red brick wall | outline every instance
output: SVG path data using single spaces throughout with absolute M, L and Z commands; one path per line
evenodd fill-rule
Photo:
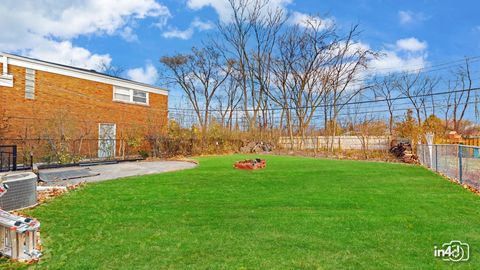
M 5 141 L 21 140 L 25 144 L 25 140 L 45 139 L 49 133 L 54 134 L 64 133 L 72 139 L 82 138 L 93 141 L 98 139 L 98 123 L 115 123 L 117 127 L 117 139 L 134 136 L 143 137 L 153 129 L 157 132 L 165 131 L 168 123 L 168 96 L 149 93 L 149 106 L 113 102 L 113 86 L 107 84 L 50 73 L 36 70 L 35 83 L 35 100 L 25 99 L 25 68 L 9 65 L 9 73 L 14 76 L 14 88 L 0 86 L 0 121 L 7 122 L 6 127 L 0 130 L 0 137 Z M 97 149 L 89 149 L 90 154 L 94 154 Z M 117 142 L 117 148 L 122 147 Z M 118 156 L 121 149 L 117 149 Z M 94 146 L 96 142 L 89 143 Z

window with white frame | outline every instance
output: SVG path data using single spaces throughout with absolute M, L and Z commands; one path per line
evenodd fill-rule
M 137 90 L 120 87 L 114 87 L 113 100 L 140 104 L 148 104 L 149 102 L 149 97 L 148 92 Z
M 147 92 L 135 90 L 133 90 L 133 102 L 143 103 L 147 104 L 148 102 L 147 96 Z
M 28 99 L 35 99 L 35 71 L 36 70 L 27 68 L 25 74 L 25 98 Z

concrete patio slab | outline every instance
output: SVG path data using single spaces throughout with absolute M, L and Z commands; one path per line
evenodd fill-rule
M 139 162 L 122 162 L 117 164 L 101 165 L 82 167 L 80 168 L 88 168 L 95 173 L 100 173 L 97 176 L 85 177 L 75 179 L 63 180 L 48 182 L 47 186 L 66 186 L 76 184 L 82 182 L 96 182 L 127 177 L 161 173 L 195 168 L 197 164 L 186 161 L 143 161 Z M 75 169 L 76 168 L 59 168 L 57 169 L 43 169 L 39 171 L 42 173 L 66 172 L 65 171 Z M 80 167 L 76 167 L 77 170 Z

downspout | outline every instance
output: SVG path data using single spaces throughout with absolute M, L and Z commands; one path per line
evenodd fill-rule
M 2 58 L 3 69 L 1 70 L 3 70 L 2 75 L 8 75 L 8 59 L 6 55 L 3 55 Z

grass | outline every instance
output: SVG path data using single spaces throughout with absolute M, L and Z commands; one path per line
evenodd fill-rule
M 42 235 L 45 256 L 32 268 L 43 269 L 406 269 L 463 268 L 480 269 L 480 198 L 464 189 L 420 167 L 396 164 L 350 161 L 323 160 L 306 158 L 267 156 L 268 168 L 260 171 L 240 171 L 232 169 L 232 163 L 246 156 L 200 157 L 200 166 L 192 170 L 156 175 L 129 178 L 89 185 L 28 212 L 42 222 Z M 465 263 L 449 263 L 433 257 L 433 245 L 460 239 L 470 244 L 471 260 Z M 4 268 L 16 266 L 4 264 Z

